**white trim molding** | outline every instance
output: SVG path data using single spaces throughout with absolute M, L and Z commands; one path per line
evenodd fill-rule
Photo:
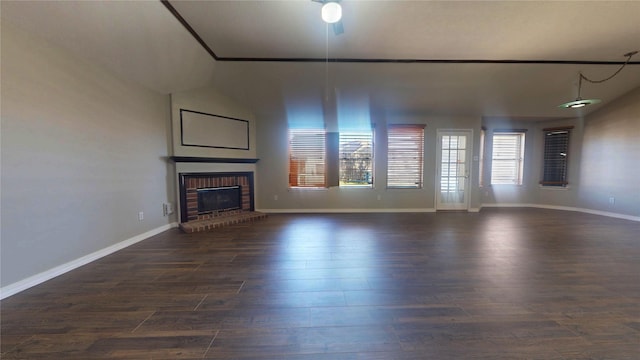
M 550 205 L 532 204 L 508 203 L 495 203 L 493 204 L 482 204 L 482 208 L 498 208 L 502 207 L 509 208 L 509 207 L 513 208 L 518 207 L 523 208 L 527 207 L 557 210 L 580 212 L 585 213 L 609 217 L 623 219 L 627 220 L 640 222 L 640 217 L 604 211 L 590 209 L 561 206 Z
M 82 266 L 106 256 L 151 237 L 178 226 L 177 221 L 151 230 L 102 249 L 53 268 L 0 288 L 0 300 L 4 299 L 32 287 L 54 278 Z

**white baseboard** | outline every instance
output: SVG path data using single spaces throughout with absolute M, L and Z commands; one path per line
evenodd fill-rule
M 496 204 L 483 204 L 481 208 L 517 207 L 521 208 L 526 207 L 548 209 L 556 210 L 571 211 L 586 213 L 603 216 L 616 218 L 640 222 L 640 217 L 623 214 L 590 209 L 551 205 L 531 204 L 505 203 L 498 203 Z
M 178 226 L 177 221 L 154 229 L 128 239 L 92 253 L 66 263 L 48 270 L 19 281 L 0 288 L 0 300 L 18 293 L 82 266 L 146 239 L 170 229 Z
M 258 209 L 257 211 L 265 213 L 429 213 L 437 211 L 433 208 L 369 208 L 363 209 L 359 208 L 343 209 L 338 209 L 332 208 L 334 209 Z
M 257 211 L 265 213 L 355 213 L 429 213 L 436 212 L 436 208 L 370 208 L 362 209 L 358 208 L 342 209 L 326 209 L 258 209 Z M 580 212 L 640 222 L 640 217 L 610 212 L 581 208 L 551 205 L 512 203 L 498 203 L 496 204 L 484 204 L 479 208 L 469 208 L 467 212 L 478 212 L 483 208 L 497 208 L 501 207 L 526 208 L 526 207 Z

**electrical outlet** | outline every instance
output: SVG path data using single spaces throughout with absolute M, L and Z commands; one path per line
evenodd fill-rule
M 167 216 L 173 214 L 174 210 L 173 205 L 172 203 L 164 203 L 163 206 L 163 216 Z
M 377 199 L 378 201 L 381 200 L 381 195 L 377 195 Z
M 144 214 L 141 210 L 138 214 L 138 220 L 141 221 L 144 219 Z
M 278 195 L 274 195 L 274 200 L 277 201 L 278 199 Z
M 609 204 L 614 205 L 615 203 L 615 198 L 613 197 L 609 197 Z

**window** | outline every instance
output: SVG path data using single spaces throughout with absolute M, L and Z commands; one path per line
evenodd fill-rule
M 524 150 L 525 136 L 524 132 L 498 132 L 494 131 L 493 138 L 491 175 L 491 184 L 503 184 L 522 185 L 523 181 L 523 170 Z
M 339 135 L 339 176 L 340 186 L 366 186 L 371 187 L 373 183 L 373 131 L 365 132 L 341 132 Z
M 568 184 L 567 179 L 567 163 L 569 147 L 569 136 L 571 127 L 563 128 L 543 129 L 545 142 L 544 147 L 543 174 L 543 178 L 540 184 L 544 186 L 549 186 L 564 187 Z
M 324 129 L 289 129 L 289 187 L 325 187 L 326 182 L 325 171 L 325 149 L 326 137 Z
M 387 187 L 392 188 L 422 188 L 423 178 L 424 135 L 424 125 L 390 125 L 388 128 L 388 148 L 387 171 Z

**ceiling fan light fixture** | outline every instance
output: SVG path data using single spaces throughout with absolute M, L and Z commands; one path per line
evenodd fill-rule
M 631 51 L 623 55 L 628 58 L 613 74 L 606 78 L 598 80 L 591 79 L 587 77 L 581 72 L 579 73 L 578 90 L 578 95 L 576 100 L 565 103 L 558 106 L 558 107 L 563 108 L 581 108 L 590 105 L 599 103 L 602 101 L 599 99 L 582 99 L 581 96 L 582 81 L 585 80 L 591 83 L 597 84 L 605 82 L 613 78 L 622 71 L 623 68 L 628 64 L 632 57 L 640 51 Z
M 337 22 L 341 20 L 342 14 L 342 10 L 341 5 L 336 2 L 328 2 L 323 5 L 321 14 L 323 20 L 327 23 L 332 24 Z
M 578 98 L 578 99 L 559 105 L 559 107 L 564 108 L 579 108 L 594 104 L 600 103 L 602 101 L 599 99 L 584 99 Z

